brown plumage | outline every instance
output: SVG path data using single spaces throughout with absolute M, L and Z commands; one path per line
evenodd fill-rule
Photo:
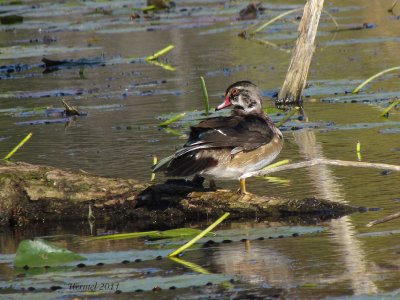
M 193 175 L 209 176 L 215 178 L 236 179 L 245 173 L 258 170 L 271 163 L 280 152 L 283 144 L 283 138 L 279 129 L 275 127 L 272 121 L 263 111 L 261 107 L 261 95 L 259 89 L 249 81 L 240 81 L 229 86 L 225 94 L 225 101 L 215 109 L 217 110 L 233 106 L 232 115 L 228 117 L 215 117 L 201 121 L 198 125 L 192 126 L 189 138 L 185 145 L 173 155 L 160 161 L 153 171 L 164 171 L 167 176 L 187 177 Z

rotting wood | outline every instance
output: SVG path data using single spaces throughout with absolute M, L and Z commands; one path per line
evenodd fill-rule
M 290 199 L 271 197 L 262 197 L 254 195 L 242 195 L 226 190 L 210 190 L 194 184 L 182 184 L 183 181 L 173 180 L 165 184 L 159 184 L 153 185 L 130 179 L 108 178 L 89 174 L 85 172 L 73 172 L 49 167 L 19 162 L 0 164 L 0 224 L 27 224 L 32 222 L 55 221 L 87 220 L 89 205 L 91 205 L 96 221 L 106 220 L 115 222 L 126 221 L 154 224 L 172 225 L 177 226 L 188 221 L 198 221 L 221 216 L 225 212 L 231 212 L 230 219 L 255 220 L 269 217 L 278 218 L 297 215 L 301 220 L 334 218 L 356 211 L 358 209 L 342 203 L 336 203 L 315 198 L 295 199 Z
M 295 47 L 293 51 L 291 60 L 286 77 L 278 96 L 276 103 L 278 106 L 283 105 L 293 105 L 291 104 L 301 105 L 301 93 L 305 86 L 309 68 L 315 47 L 314 43 L 319 21 L 323 6 L 323 0 L 310 0 L 305 4 L 303 15 L 299 27 L 299 35 L 297 39 Z

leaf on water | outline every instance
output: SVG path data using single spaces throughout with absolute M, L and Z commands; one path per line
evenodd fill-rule
M 87 241 L 104 240 L 113 240 L 128 239 L 144 237 L 149 237 L 156 236 L 160 233 L 157 231 L 148 231 L 146 232 L 142 232 L 126 233 L 120 234 L 104 235 L 91 238 Z
M 147 237 L 154 240 L 160 239 L 164 239 L 195 236 L 201 232 L 201 230 L 194 229 L 190 228 L 180 228 L 176 229 L 162 231 L 153 231 L 141 232 L 127 233 L 119 234 L 105 235 L 92 238 L 87 241 L 102 240 L 112 240 L 129 239 L 136 238 Z
M 21 241 L 17 249 L 15 260 L 15 267 L 22 267 L 26 266 L 33 267 L 54 266 L 58 266 L 63 265 L 69 262 L 76 261 L 86 260 L 86 258 L 82 256 L 71 251 L 41 239 L 37 239 L 33 240 L 25 240 Z
M 160 233 L 159 238 L 171 238 L 182 237 L 193 236 L 198 234 L 203 231 L 197 229 L 189 228 L 179 228 L 177 229 L 167 230 Z
M 244 238 L 251 240 L 257 239 L 261 237 L 267 238 L 271 237 L 272 238 L 293 236 L 293 234 L 297 234 L 301 235 L 306 234 L 317 233 L 326 229 L 320 226 L 281 226 L 279 227 L 269 227 L 234 229 L 220 230 L 215 232 L 216 236 L 211 239 L 215 242 L 221 242 L 225 240 L 239 241 Z M 201 240 L 205 242 L 207 240 Z

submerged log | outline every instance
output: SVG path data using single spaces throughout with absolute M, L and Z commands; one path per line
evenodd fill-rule
M 109 178 L 89 174 L 83 171 L 77 172 L 62 170 L 51 167 L 18 162 L 19 163 L 0 163 L 0 224 L 16 224 L 21 225 L 33 222 L 83 220 L 87 219 L 90 205 L 96 220 L 133 221 L 175 225 L 194 220 L 204 220 L 221 216 L 225 212 L 231 212 L 231 219 L 244 219 L 251 220 L 269 217 L 278 218 L 295 215 L 305 219 L 318 217 L 331 218 L 351 213 L 359 209 L 348 205 L 314 198 L 308 198 L 296 200 L 272 197 L 261 197 L 254 195 L 242 195 L 226 190 L 212 190 L 204 188 L 200 185 L 177 180 L 170 181 L 164 184 L 151 185 L 131 179 Z

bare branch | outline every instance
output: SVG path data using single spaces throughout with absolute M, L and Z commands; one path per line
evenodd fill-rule
M 398 212 L 393 214 L 392 214 L 383 218 L 369 222 L 366 226 L 367 227 L 372 227 L 374 225 L 386 222 L 400 217 L 400 212 Z
M 245 173 L 239 178 L 244 178 L 262 176 L 272 173 L 275 173 L 281 171 L 301 168 L 305 167 L 309 167 L 317 165 L 331 165 L 349 167 L 356 167 L 371 168 L 389 170 L 396 171 L 400 171 L 400 165 L 395 165 L 379 163 L 375 163 L 352 161 L 334 160 L 322 158 L 318 158 L 307 161 L 285 165 L 279 167 L 263 170 Z

